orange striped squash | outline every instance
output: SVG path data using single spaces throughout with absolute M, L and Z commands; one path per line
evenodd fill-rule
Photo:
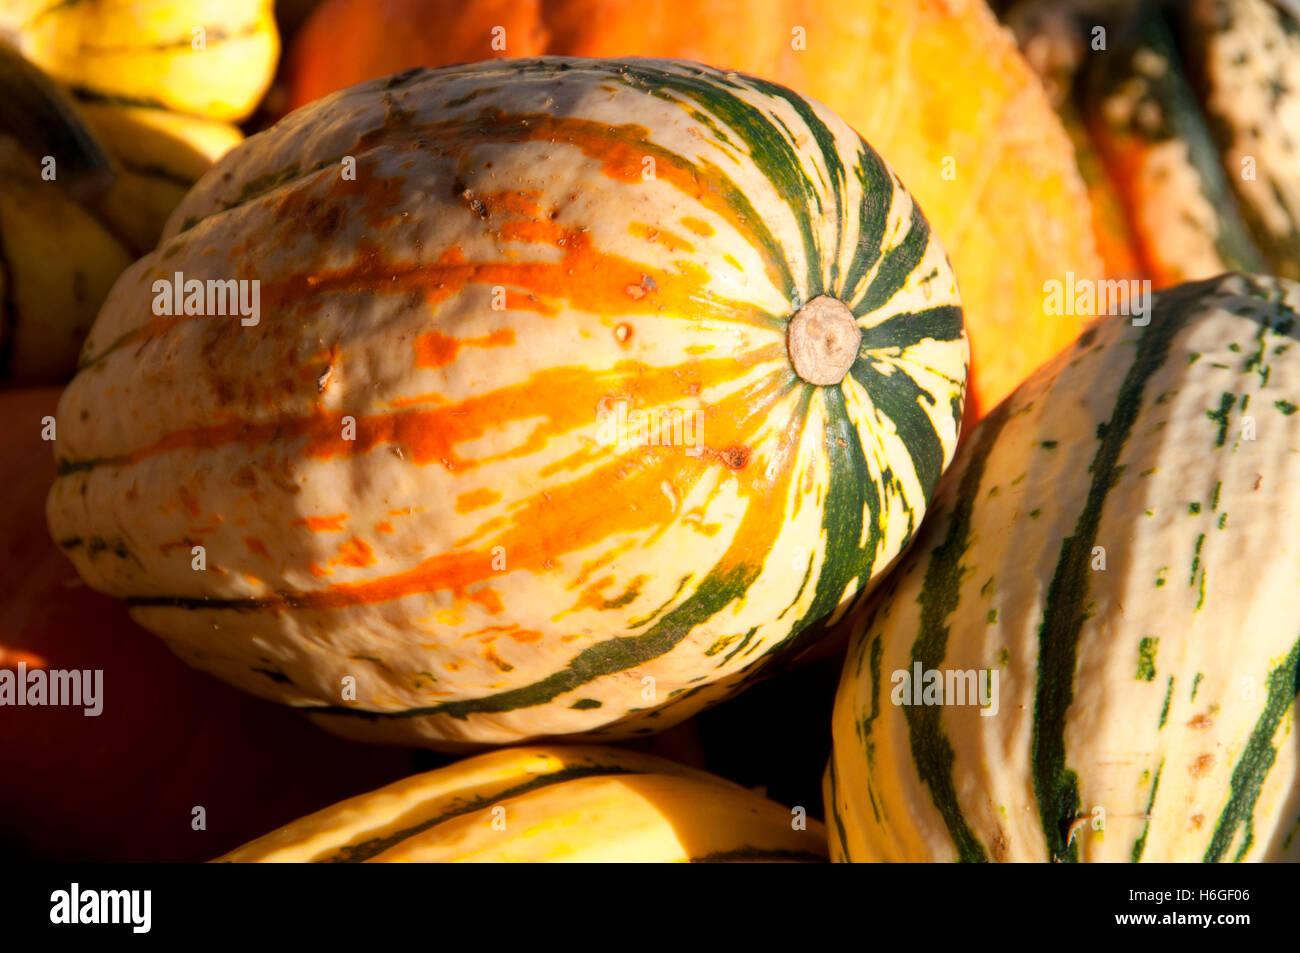
M 545 58 L 416 71 L 352 88 L 303 109 L 230 153 L 177 208 L 159 247 L 120 279 L 90 336 L 82 368 L 59 404 L 59 477 L 48 500 L 51 528 L 90 585 L 128 599 L 135 617 L 191 662 L 257 694 L 299 707 L 351 737 L 442 746 L 582 733 L 638 733 L 668 726 L 728 692 L 811 637 L 891 562 L 916 528 L 957 440 L 968 355 L 955 281 L 942 247 L 896 176 L 859 136 L 825 108 L 761 80 L 674 61 Z M 189 280 L 258 280 L 261 320 L 247 327 L 234 315 L 158 315 L 178 274 Z

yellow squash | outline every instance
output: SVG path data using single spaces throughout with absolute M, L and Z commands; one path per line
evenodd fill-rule
M 195 0 L 150 0 L 128 3 L 105 0 L 0 0 L 0 211 L 0 289 L 9 308 L 0 336 L 0 379 L 47 381 L 65 377 L 73 368 L 82 339 L 114 279 L 132 259 L 153 246 L 171 209 L 204 171 L 243 136 L 231 122 L 249 116 L 271 80 L 279 44 L 269 0 L 212 3 Z
M 445 768 L 412 777 L 306 816 L 218 859 L 231 862 L 665 862 L 821 861 L 826 858 L 825 827 L 798 807 L 789 809 L 721 778 L 648 755 L 600 747 L 511 748 L 461 761 Z

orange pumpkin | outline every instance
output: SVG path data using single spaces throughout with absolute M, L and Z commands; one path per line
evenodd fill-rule
M 488 58 L 544 55 L 679 57 L 761 75 L 823 102 L 847 119 L 898 171 L 949 250 L 960 284 L 972 354 L 967 423 L 991 408 L 1037 366 L 1075 338 L 1087 316 L 1051 316 L 1044 311 L 1044 282 L 1101 273 L 1086 196 L 1068 139 L 1035 77 L 982 0 L 752 0 L 695 0 L 684 17 L 681 3 L 658 0 L 628 3 L 611 0 L 412 0 L 326 0 L 301 29 L 289 65 L 291 98 L 295 106 L 357 82 L 420 65 L 437 66 Z
M 327 735 L 282 708 L 241 694 L 182 664 L 151 635 L 135 626 L 122 603 L 88 589 L 48 535 L 43 502 L 55 470 L 51 445 L 42 439 L 43 418 L 54 413 L 57 388 L 0 393 L 0 481 L 6 493 L 0 520 L 0 672 L 12 689 L 20 671 L 101 670 L 100 715 L 87 716 L 84 707 L 4 704 L 0 714 L 0 848 L 51 860 L 196 861 L 220 854 L 295 817 L 408 774 L 413 766 L 409 753 L 350 744 Z M 194 807 L 204 807 L 206 829 L 194 830 Z

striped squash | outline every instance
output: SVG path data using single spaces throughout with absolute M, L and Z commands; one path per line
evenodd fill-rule
M 196 0 L 0 0 L 0 189 L 0 294 L 5 318 L 0 324 L 0 380 L 20 382 L 64 381 L 74 372 L 81 343 L 115 280 L 133 259 L 153 248 L 172 209 L 214 160 L 243 138 L 233 121 L 248 117 L 271 82 L 280 46 L 269 0 L 227 0 L 219 4 Z
M 1300 9 L 1293 0 L 1197 0 L 1189 5 L 1186 33 L 1203 97 L 1205 113 L 1254 240 L 1274 273 L 1300 280 L 1300 143 L 1296 138 L 1300 118 Z
M 1112 197 L 1095 187 L 1089 170 L 1101 163 L 1121 197 L 1142 266 L 1158 287 L 1215 276 L 1226 270 L 1251 270 L 1300 279 L 1300 147 L 1293 136 L 1300 119 L 1300 6 L 1292 0 L 1189 0 L 1180 4 L 1143 0 L 1020 0 L 1003 11 L 1026 54 L 1050 88 L 1060 92 L 1053 102 L 1068 125 L 1077 113 L 1085 118 L 1089 135 L 1075 138 L 1104 254 L 1123 233 L 1110 226 Z
M 645 754 L 600 747 L 527 747 L 495 751 L 416 776 L 342 802 L 287 825 L 218 859 L 224 862 L 814 862 L 826 860 L 826 834 L 823 824 L 718 777 Z
M 855 631 L 833 714 L 833 753 L 824 784 L 833 859 L 932 861 L 1214 861 L 1300 859 L 1300 762 L 1295 721 L 1300 659 L 1300 387 L 1300 285 L 1282 279 L 1229 275 L 1159 293 L 1147 327 L 1117 318 L 1097 325 L 1031 378 L 970 435 L 935 499 L 931 515 L 894 576 L 852 615 Z M 988 711 L 971 700 L 982 685 Z
M 1226 169 L 1186 73 L 1173 32 L 1161 17 L 1150 14 L 1138 20 L 1133 38 L 1123 49 L 1101 54 L 1087 75 L 1085 101 L 1095 142 L 1127 205 L 1152 279 L 1159 288 L 1236 269 L 1263 271 L 1268 267 L 1251 237 L 1233 194 L 1231 170 Z
M 90 335 L 82 368 L 59 404 L 59 476 L 48 499 L 51 529 L 91 586 L 128 599 L 136 619 L 189 661 L 257 694 L 307 709 L 318 721 L 353 737 L 417 744 L 499 743 L 569 733 L 646 733 L 684 718 L 811 638 L 893 559 L 915 530 L 956 442 L 968 353 L 955 282 L 941 246 L 896 176 L 861 138 L 823 107 L 764 81 L 671 61 L 539 58 L 406 73 L 343 91 L 297 112 L 228 154 L 177 208 L 160 246 L 119 280 Z M 156 280 L 260 280 L 261 323 L 247 327 L 231 316 L 150 316 Z
M 248 117 L 267 88 L 280 49 L 271 0 L 224 0 L 216 4 L 201 0 L 26 0 L 0 0 L 0 33 L 27 60 L 86 100 L 139 106 L 233 122 Z

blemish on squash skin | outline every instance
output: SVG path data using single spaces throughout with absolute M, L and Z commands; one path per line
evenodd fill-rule
M 491 647 L 485 649 L 483 656 L 485 660 L 503 672 L 508 672 L 513 671 L 514 666 L 499 657 Z
M 1214 762 L 1214 756 L 1211 754 L 1205 754 L 1198 757 L 1189 767 L 1189 772 L 1193 778 L 1200 778 L 1206 775 L 1212 767 Z
M 357 568 L 364 568 L 375 564 L 377 560 L 370 546 L 358 537 L 353 537 L 339 546 L 339 558 L 331 562 Z
M 718 458 L 731 470 L 741 470 L 748 464 L 750 457 L 750 449 L 742 446 L 734 446 L 717 452 Z
M 357 661 L 368 661 L 377 665 L 386 671 L 392 671 L 388 664 L 378 657 L 364 654 L 355 654 L 348 657 Z
M 300 526 L 305 527 L 314 533 L 344 532 L 344 524 L 349 518 L 347 513 L 342 513 L 329 516 L 311 516 L 294 520 L 290 525 L 295 527 Z
M 177 488 L 177 496 L 189 514 L 193 517 L 197 517 L 200 511 L 197 499 L 186 486 L 182 485 Z

